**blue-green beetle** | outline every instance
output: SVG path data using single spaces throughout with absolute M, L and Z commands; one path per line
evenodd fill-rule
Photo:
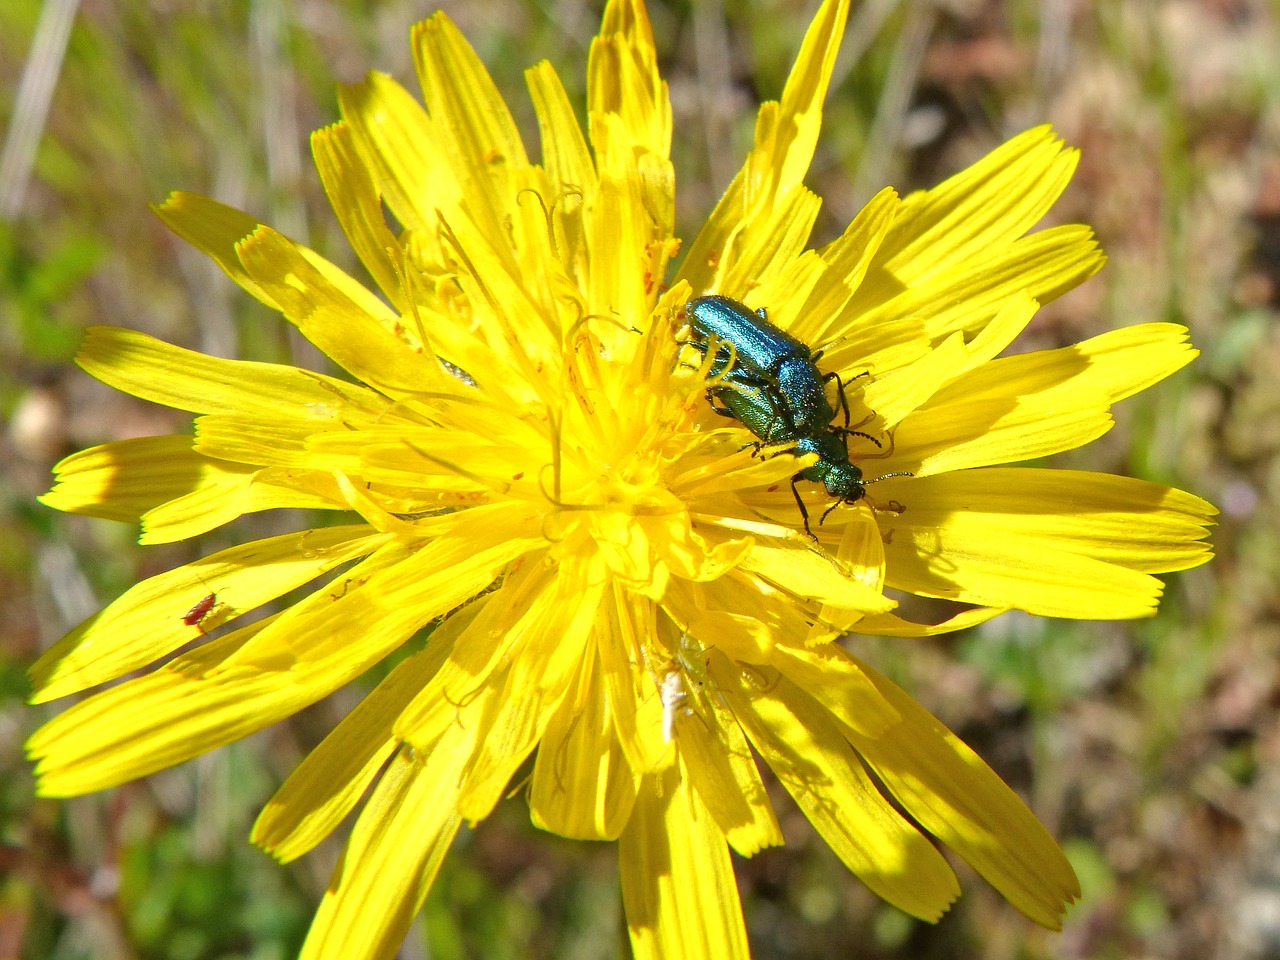
M 801 480 L 823 483 L 829 495 L 837 499 L 820 520 L 838 503 L 853 503 L 865 497 L 867 484 L 892 477 L 913 475 L 903 471 L 864 481 L 862 471 L 850 461 L 847 444 L 849 435 L 864 437 L 879 446 L 878 439 L 848 427 L 849 412 L 843 384 L 835 373 L 821 374 L 815 362 L 822 355 L 769 323 L 763 310 L 753 313 L 744 305 L 721 295 L 691 299 L 685 308 L 694 331 L 709 339 L 711 335 L 733 345 L 735 366 L 725 374 L 723 365 L 731 359 L 727 347 L 718 351 L 712 374 L 724 374 L 721 380 L 708 390 L 708 398 L 714 411 L 740 421 L 765 445 L 793 444 L 790 452 L 797 457 L 816 452 L 819 460 L 791 477 L 792 492 L 803 519 L 805 531 L 813 538 L 807 509 L 795 485 Z M 831 425 L 836 413 L 826 398 L 824 384 L 835 379 L 846 423 L 841 427 Z
M 686 314 L 695 333 L 706 339 L 714 336 L 733 345 L 736 354 L 735 367 L 730 376 L 735 383 L 756 384 L 771 391 L 780 404 L 780 413 L 788 419 L 796 434 L 811 434 L 827 428 L 836 415 L 825 394 L 825 384 L 835 379 L 847 421 L 849 412 L 843 398 L 843 385 L 835 373 L 822 374 L 815 364 L 822 354 L 811 352 L 807 345 L 770 323 L 763 308 L 754 312 L 738 301 L 719 295 L 692 298 L 686 305 Z M 729 354 L 726 348 L 717 353 L 717 361 L 727 363 Z

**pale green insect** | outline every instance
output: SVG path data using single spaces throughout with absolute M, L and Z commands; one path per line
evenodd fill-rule
M 709 680 L 704 648 L 697 640 L 686 632 L 682 632 L 676 651 L 677 660 L 665 674 L 658 685 L 660 699 L 663 706 L 663 739 L 667 744 L 673 741 L 677 716 L 691 716 L 695 712 L 689 702 L 691 691 L 686 685 L 686 678 L 699 689 Z

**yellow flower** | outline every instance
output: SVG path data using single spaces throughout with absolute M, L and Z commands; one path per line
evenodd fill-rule
M 341 92 L 342 121 L 313 135 L 315 161 L 340 221 L 382 298 L 301 245 L 210 199 L 175 193 L 157 213 L 314 343 L 350 378 L 203 356 L 118 328 L 91 329 L 78 360 L 91 375 L 134 395 L 196 413 L 195 434 L 109 443 L 65 459 L 45 503 L 64 510 L 141 523 L 144 544 L 193 538 L 246 513 L 285 507 L 344 512 L 346 520 L 225 550 L 141 583 L 60 641 L 33 669 L 37 702 L 67 696 L 144 668 L 243 616 L 248 622 L 71 707 L 31 738 L 43 794 L 62 796 L 108 787 L 182 761 L 277 721 L 342 686 L 433 624 L 424 649 L 406 657 L 293 773 L 260 816 L 253 839 L 283 861 L 307 852 L 369 794 L 307 940 L 306 957 L 387 957 L 404 937 L 461 822 L 484 819 L 532 756 L 527 799 L 536 825 L 568 837 L 618 840 L 625 907 L 636 956 L 745 957 L 748 949 L 728 849 L 748 855 L 783 840 L 753 752 L 762 757 L 835 852 L 874 891 L 914 916 L 935 920 L 960 892 L 951 869 L 917 824 L 957 852 L 1035 922 L 1053 927 L 1079 887 L 1061 851 L 1020 801 L 978 757 L 894 685 L 832 641 L 848 632 L 919 636 L 974 624 L 1009 608 L 1062 617 L 1134 617 L 1153 613 L 1161 585 L 1149 574 L 1203 563 L 1211 506 L 1183 492 L 1109 475 L 994 466 L 1074 448 L 1108 430 L 1110 404 L 1165 377 L 1195 356 L 1178 326 L 1136 326 L 1068 348 L 996 359 L 1045 301 L 1092 275 L 1103 262 L 1088 228 L 1070 225 L 1027 235 L 1069 179 L 1076 159 L 1046 128 L 1028 131 L 939 188 L 903 199 L 884 190 L 831 245 L 806 250 L 819 201 L 803 184 L 848 4 L 829 0 L 811 27 L 781 101 L 761 108 L 753 152 L 666 287 L 674 254 L 670 109 L 640 0 L 614 0 L 590 52 L 587 139 L 555 74 L 545 62 L 527 72 L 543 143 L 543 164 L 530 163 L 510 115 L 477 57 L 443 13 L 413 33 L 426 109 L 383 75 Z M 790 480 L 815 458 L 758 455 L 743 424 L 715 415 L 703 393 L 727 374 L 689 343 L 682 305 L 707 291 L 739 298 L 823 353 L 822 370 L 839 373 L 853 416 L 850 459 L 891 477 L 804 532 Z M 916 624 L 897 615 L 884 587 L 964 604 L 943 624 Z M 252 615 L 305 584 L 308 596 L 256 621 Z M 821 514 L 830 497 L 804 480 L 795 487 Z

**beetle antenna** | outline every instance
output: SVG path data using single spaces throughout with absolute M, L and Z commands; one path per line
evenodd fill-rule
M 889 473 L 875 478 L 862 480 L 861 482 L 864 486 L 873 483 L 893 478 L 904 477 L 914 477 L 915 473 L 902 471 Z
M 885 431 L 889 441 L 887 448 L 879 441 L 873 438 L 869 438 L 880 449 L 879 453 L 872 455 L 865 455 L 860 457 L 861 460 L 881 459 L 882 460 L 887 459 L 893 455 L 896 445 L 895 434 L 891 431 Z M 866 436 L 866 434 L 858 434 L 861 436 Z

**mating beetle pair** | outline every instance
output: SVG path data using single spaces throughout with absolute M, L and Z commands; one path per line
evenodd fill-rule
M 764 309 L 754 312 L 739 302 L 723 296 L 713 295 L 690 299 L 685 308 L 692 328 L 706 342 L 713 336 L 726 344 L 718 349 L 712 374 L 720 374 L 731 359 L 728 343 L 733 346 L 734 366 L 707 394 L 713 411 L 737 419 L 766 445 L 791 443 L 794 456 L 818 453 L 819 461 L 792 476 L 792 493 L 801 512 L 806 532 L 812 537 L 808 512 L 795 486 L 800 479 L 823 483 L 836 502 L 853 503 L 865 496 L 867 483 L 860 469 L 850 462 L 846 441 L 850 434 L 866 437 L 879 445 L 875 439 L 849 427 L 849 410 L 843 384 L 836 373 L 822 374 L 815 365 L 821 354 L 768 322 Z M 835 379 L 845 422 L 844 427 L 831 426 L 836 413 L 826 397 L 825 384 Z M 898 473 L 876 479 L 912 474 Z

